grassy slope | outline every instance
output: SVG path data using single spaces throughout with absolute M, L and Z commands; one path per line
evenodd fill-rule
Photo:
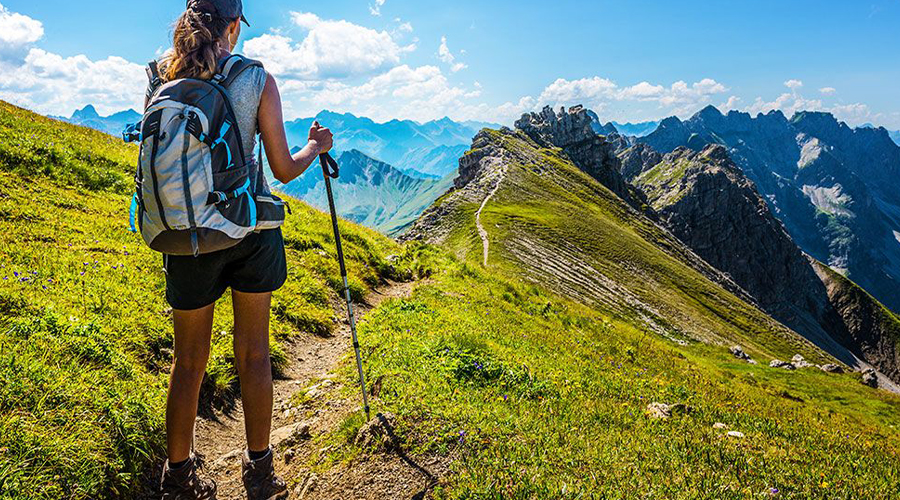
M 0 102 L 0 461 L 0 498 L 104 498 L 130 495 L 146 465 L 159 457 L 163 441 L 163 408 L 172 336 L 160 257 L 142 245 L 139 237 L 126 231 L 128 201 L 137 149 L 101 133 L 49 120 Z M 326 333 L 333 328 L 335 290 L 340 285 L 329 218 L 298 202 L 284 230 L 291 275 L 285 287 L 275 294 L 272 330 L 276 365 L 284 360 L 278 341 L 294 335 Z M 400 250 L 396 244 L 368 230 L 349 224 L 342 225 L 354 292 L 359 296 L 391 270 L 383 258 Z M 226 404 L 235 394 L 230 337 L 230 298 L 224 298 L 216 318 L 213 351 L 203 395 L 208 404 Z
M 368 315 L 360 327 L 370 380 L 382 382 L 376 409 L 400 415 L 401 432 L 415 453 L 450 456 L 455 474 L 445 479 L 437 497 L 457 499 L 516 498 L 759 498 L 777 492 L 786 498 L 891 498 L 900 489 L 900 442 L 896 428 L 900 397 L 862 387 L 854 374 L 830 375 L 813 368 L 791 372 L 767 368 L 767 357 L 757 366 L 733 359 L 724 348 L 696 343 L 682 346 L 645 331 L 644 325 L 625 315 L 578 304 L 509 277 L 522 270 L 507 254 L 492 254 L 493 271 L 480 268 L 481 246 L 472 224 L 476 207 L 464 206 L 450 216 L 459 227 L 446 244 L 464 260 L 454 260 L 426 247 L 418 250 L 434 271 L 432 282 L 418 287 L 412 298 L 393 302 Z M 765 319 L 640 238 L 655 234 L 616 207 L 605 190 L 594 188 L 591 206 L 550 184 L 527 185 L 524 171 L 510 171 L 516 195 L 501 190 L 484 213 L 493 248 L 501 248 L 512 221 L 526 220 L 532 229 L 578 241 L 607 269 L 623 272 L 617 260 L 644 264 L 640 269 L 667 291 L 664 298 L 726 336 L 740 336 L 766 353 L 789 353 L 795 347 Z M 351 442 L 360 417 L 354 415 L 327 444 L 336 446 L 320 464 L 352 459 L 363 452 Z M 652 420 L 643 414 L 648 402 L 687 403 L 692 411 L 667 421 Z M 712 425 L 720 421 L 746 437 L 730 438 Z M 565 212 L 583 214 L 585 222 L 564 217 Z M 352 366 L 346 365 L 344 375 L 352 381 Z M 561 174 L 579 179 L 575 171 Z
M 710 281 L 685 262 L 699 258 L 687 254 L 687 249 L 646 219 L 632 211 L 614 194 L 563 158 L 558 151 L 540 149 L 521 137 L 497 134 L 496 139 L 513 154 L 506 181 L 481 215 L 490 236 L 492 264 L 512 276 L 528 275 L 534 263 L 524 262 L 509 250 L 524 238 L 530 238 L 549 248 L 558 247 L 560 259 L 566 254 L 576 261 L 585 263 L 626 290 L 658 314 L 658 322 L 668 325 L 673 332 L 720 342 L 737 342 L 771 356 L 789 358 L 799 352 L 811 358 L 820 359 L 821 354 L 806 341 L 787 329 L 778 327 L 765 315 Z M 480 261 L 483 247 L 474 228 L 474 214 L 478 207 L 474 203 L 453 214 L 458 219 L 448 245 L 459 255 L 472 262 Z M 637 318 L 632 310 L 617 308 L 616 314 L 629 320 Z

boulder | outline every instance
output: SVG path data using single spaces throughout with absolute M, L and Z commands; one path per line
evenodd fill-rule
M 867 368 L 862 372 L 861 381 L 863 384 L 876 389 L 879 385 L 877 375 L 875 370 L 871 368 Z
M 290 448 L 311 437 L 311 427 L 309 423 L 303 422 L 300 423 L 284 426 L 272 431 L 270 438 L 273 447 L 279 449 Z
M 714 430 L 715 429 L 726 429 L 729 427 L 725 424 L 720 422 L 718 422 L 713 425 Z
M 648 405 L 645 412 L 650 418 L 664 420 L 677 415 L 683 415 L 691 412 L 692 408 L 682 403 L 670 404 L 672 405 L 658 402 L 653 402 Z
M 730 353 L 736 358 L 745 360 L 749 359 L 749 355 L 747 355 L 741 346 L 737 345 L 729 349 Z
M 736 431 L 729 431 L 726 435 L 727 437 L 739 439 L 743 439 L 745 436 L 742 432 Z
M 792 359 L 791 363 L 794 367 L 799 369 L 814 366 L 814 365 L 805 360 L 803 356 L 797 353 Z
M 836 364 L 829 364 L 821 365 L 820 369 L 825 372 L 829 373 L 833 373 L 840 374 L 845 372 L 842 367 Z
M 794 370 L 797 368 L 793 364 L 789 363 L 776 359 L 770 362 L 769 366 L 773 368 L 779 368 L 789 370 Z

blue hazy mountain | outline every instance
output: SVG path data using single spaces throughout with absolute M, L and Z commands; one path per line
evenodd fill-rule
M 452 187 L 456 172 L 440 178 L 425 179 L 413 177 L 390 165 L 371 158 L 356 149 L 341 153 L 337 158 L 342 173 L 334 183 L 334 191 L 339 215 L 351 221 L 365 225 L 391 235 L 400 233 L 440 196 Z M 274 181 L 273 188 L 302 200 L 322 210 L 328 210 L 327 198 L 321 168 L 312 168 L 299 178 L 285 185 Z
M 50 117 L 73 124 L 87 127 L 116 136 L 120 136 L 125 127 L 130 124 L 135 123 L 141 120 L 141 115 L 137 112 L 133 110 L 122 111 L 106 117 L 100 116 L 93 105 L 88 105 L 82 109 L 75 111 L 71 117 Z
M 646 121 L 648 122 L 632 123 L 627 123 L 609 122 L 621 135 L 639 137 L 643 137 L 655 131 L 658 127 L 660 122 L 656 121 Z
M 414 170 L 432 176 L 443 177 L 457 170 L 459 157 L 469 146 L 473 137 L 484 127 L 498 127 L 492 124 L 477 122 L 456 122 L 448 118 L 422 123 L 406 120 L 393 120 L 383 123 L 348 113 L 341 114 L 323 110 L 314 117 L 299 119 L 285 123 L 289 144 L 294 145 L 305 143 L 312 122 L 318 120 L 321 125 L 329 127 L 338 138 L 336 147 L 342 151 L 357 150 L 374 159 L 409 170 Z

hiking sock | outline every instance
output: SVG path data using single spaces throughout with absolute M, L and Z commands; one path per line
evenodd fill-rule
M 178 462 L 172 463 L 174 462 L 169 462 L 169 470 L 175 470 L 180 469 L 186 465 L 188 463 L 189 459 L 185 459 L 185 460 Z
M 255 461 L 260 459 L 266 456 L 269 452 L 269 448 L 267 448 L 262 451 L 256 451 L 248 450 L 249 459 L 252 461 Z

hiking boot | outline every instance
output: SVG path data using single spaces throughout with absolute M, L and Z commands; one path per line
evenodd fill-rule
M 170 469 L 168 460 L 165 464 L 160 486 L 161 500 L 216 500 L 216 483 L 212 480 L 198 478 L 195 459 L 192 455 L 186 464 L 177 469 Z
M 271 446 L 264 457 L 256 460 L 250 460 L 249 453 L 245 451 L 242 458 L 242 478 L 247 494 L 248 500 L 282 500 L 288 498 L 288 489 L 286 483 L 279 477 L 275 475 Z

